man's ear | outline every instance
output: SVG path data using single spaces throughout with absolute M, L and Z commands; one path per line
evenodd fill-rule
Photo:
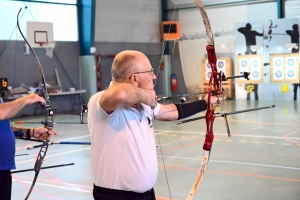
M 134 74 L 133 74 L 130 80 L 131 80 L 131 83 L 136 86 L 138 86 L 138 77 Z

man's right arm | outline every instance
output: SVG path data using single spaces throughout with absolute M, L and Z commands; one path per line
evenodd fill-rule
M 243 27 L 239 28 L 236 30 L 241 33 L 244 33 L 245 28 Z
M 32 104 L 37 102 L 41 102 L 44 106 L 45 102 L 45 100 L 41 97 L 36 94 L 31 94 L 24 97 L 20 98 L 19 98 L 11 102 L 0 104 L 0 120 L 3 120 L 11 118 L 15 116 L 24 106 L 28 104 Z
M 149 106 L 154 108 L 157 104 L 155 91 L 154 90 L 150 90 L 142 89 L 133 85 L 125 83 L 119 83 L 115 85 L 111 85 L 103 94 L 99 102 L 102 109 L 108 113 L 110 113 L 117 109 L 119 107 L 127 106 L 131 106 L 135 104 L 143 103 Z

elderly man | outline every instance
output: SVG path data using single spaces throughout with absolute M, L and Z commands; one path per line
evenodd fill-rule
M 156 182 L 158 172 L 158 168 L 155 139 L 152 124 L 152 119 L 167 121 L 175 120 L 184 118 L 205 110 L 207 107 L 207 99 L 184 104 L 176 104 L 162 105 L 157 102 L 153 82 L 157 78 L 147 57 L 141 52 L 127 50 L 120 53 L 116 56 L 112 65 L 112 81 L 109 87 L 105 90 L 97 93 L 90 98 L 88 105 L 88 127 L 90 132 L 92 144 L 92 163 L 94 187 L 93 194 L 95 200 L 112 200 L 116 199 L 121 200 L 155 200 L 155 194 L 153 188 Z M 222 103 L 215 97 L 211 97 L 211 103 L 216 103 L 219 107 Z

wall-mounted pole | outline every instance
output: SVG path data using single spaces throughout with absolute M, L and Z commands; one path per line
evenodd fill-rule
M 80 55 L 90 55 L 90 48 L 94 46 L 95 23 L 95 11 L 96 1 L 94 0 L 78 0 L 78 5 L 77 9 L 78 17 L 78 27 L 80 50 Z
M 284 7 L 283 0 L 277 0 L 277 7 L 278 19 L 283 18 L 284 18 Z
M 162 51 L 163 57 L 164 69 L 162 70 L 163 78 L 163 95 L 168 97 L 172 95 L 171 90 L 171 65 L 169 51 L 169 41 L 167 41 L 163 40 L 162 46 L 163 52 Z M 167 1 L 168 0 L 161 0 L 161 4 L 162 22 L 167 21 L 168 21 Z M 161 37 L 163 37 L 162 34 Z M 163 30 L 162 31 L 163 33 Z
M 97 92 L 97 79 L 96 64 L 95 57 L 92 53 L 90 48 L 94 46 L 95 24 L 95 14 L 96 0 L 77 0 L 78 7 L 77 11 L 78 15 L 78 26 L 80 54 L 79 61 L 80 89 L 86 89 L 87 92 L 82 95 L 84 102 L 88 102 L 90 97 Z

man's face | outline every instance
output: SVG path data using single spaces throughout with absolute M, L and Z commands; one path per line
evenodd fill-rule
M 151 64 L 146 56 L 143 55 L 139 60 L 139 69 L 135 75 L 139 76 L 138 77 L 138 87 L 145 89 L 154 90 L 154 86 L 153 82 L 156 78 L 156 76 L 151 65 Z

